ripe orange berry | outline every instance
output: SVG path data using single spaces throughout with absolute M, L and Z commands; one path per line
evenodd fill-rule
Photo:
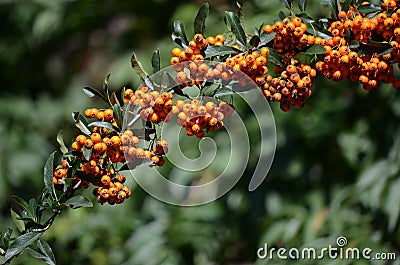
M 76 138 L 76 142 L 80 145 L 84 145 L 86 142 L 86 136 L 82 135 L 78 135 Z
M 220 34 L 219 34 L 215 36 L 215 41 L 218 42 L 222 43 L 223 44 L 225 40 L 225 39 L 224 35 Z
M 101 135 L 98 133 L 92 133 L 90 137 L 90 138 L 93 143 L 94 144 L 99 143 L 101 140 Z

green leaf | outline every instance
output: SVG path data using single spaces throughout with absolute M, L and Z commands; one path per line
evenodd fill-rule
M 238 41 L 244 46 L 246 45 L 246 34 L 237 15 L 235 13 L 226 11 L 225 14 L 226 19 L 227 23 L 230 28 L 230 29 L 235 36 Z
M 69 199 L 65 202 L 62 204 L 68 206 L 74 209 L 82 207 L 93 207 L 93 203 L 87 198 L 80 195 L 76 196 L 75 196 Z
M 48 257 L 40 252 L 35 250 L 31 248 L 28 248 L 29 254 L 33 257 L 37 259 L 41 260 L 47 264 L 51 265 L 55 265 L 55 263 Z
M 301 12 L 305 12 L 307 4 L 307 0 L 298 0 L 298 5 Z
M 324 46 L 317 44 L 316 44 L 312 46 L 305 51 L 305 54 L 313 55 L 318 54 L 325 54 L 326 52 L 326 48 L 325 50 Z
M 9 228 L 2 230 L 0 234 L 0 247 L 7 249 L 8 249 L 10 240 L 13 232 L 13 229 Z
M 360 43 L 361 50 L 367 53 L 374 54 L 372 53 L 376 53 L 379 55 L 387 54 L 390 53 L 393 48 L 391 44 L 387 42 L 382 42 L 372 41 L 370 40 L 366 43 Z
M 236 0 L 236 3 L 239 9 L 238 10 L 238 15 L 239 19 L 243 26 L 244 24 L 245 26 L 244 11 L 244 0 Z
M 107 102 L 107 100 L 105 96 L 97 90 L 93 88 L 87 86 L 83 88 L 84 93 L 90 97 L 98 96 L 99 97 L 106 102 Z
M 255 35 L 250 39 L 249 43 L 251 46 L 252 47 L 257 47 L 261 41 L 260 39 L 261 38 Z
M 35 220 L 36 219 L 34 213 L 31 212 L 29 205 L 25 200 L 15 195 L 12 195 L 11 198 L 23 208 L 31 220 Z
M 31 232 L 24 234 L 16 238 L 12 244 L 10 246 L 5 255 L 5 262 L 9 261 L 11 259 L 19 254 L 35 241 L 41 236 L 41 233 Z
M 37 203 L 36 199 L 33 198 L 29 200 L 29 207 L 31 212 L 32 212 L 35 217 L 35 221 L 37 221 Z
M 160 71 L 161 68 L 160 63 L 160 53 L 159 49 L 158 49 L 154 51 L 152 57 L 151 61 L 152 65 L 153 71 L 154 74 Z
M 118 128 L 114 127 L 111 123 L 107 122 L 103 122 L 97 121 L 98 122 L 93 122 L 88 125 L 88 127 L 102 127 L 107 129 L 111 131 L 118 131 Z
M 229 87 L 225 86 L 222 87 L 216 90 L 213 96 L 215 97 L 219 97 L 229 95 L 235 94 L 236 92 Z
M 363 14 L 368 14 L 376 12 L 378 12 L 382 11 L 382 8 L 380 6 L 370 5 L 363 5 L 358 8 L 358 11 Z
M 147 78 L 148 76 L 148 75 L 143 68 L 141 63 L 137 60 L 136 53 L 135 55 L 134 51 L 131 57 L 131 65 L 133 69 L 136 73 L 137 74 L 143 79 Z
M 194 21 L 194 33 L 196 34 L 200 34 L 204 35 L 205 26 L 205 22 L 207 17 L 209 13 L 209 4 L 207 3 L 203 3 L 199 9 Z
M 230 54 L 228 55 L 235 54 L 236 54 L 241 51 L 231 46 L 208 46 L 206 50 L 205 49 L 205 54 L 206 58 L 223 55 L 225 55 Z
M 66 147 L 63 139 L 62 131 L 61 129 L 57 135 L 57 142 L 59 143 L 60 147 L 60 151 L 64 154 L 66 154 L 68 152 L 68 148 Z
M 85 146 L 83 146 L 83 154 L 86 161 L 89 161 L 92 153 L 92 148 L 88 148 Z
M 25 222 L 24 224 L 23 220 L 20 220 L 21 216 L 16 213 L 13 209 L 10 210 L 11 214 L 11 217 L 15 225 L 20 232 L 23 232 L 25 229 Z
M 287 17 L 285 13 L 282 11 L 281 10 L 278 14 L 278 18 L 282 21 L 283 20 Z
M 353 1 L 354 0 L 345 0 L 343 4 L 342 5 L 342 10 L 346 12 L 348 11 Z
M 180 38 L 186 46 L 188 44 L 188 40 L 186 35 L 185 26 L 183 22 L 184 21 L 179 20 L 175 20 L 173 25 L 174 27 L 174 35 Z
M 172 33 L 171 36 L 172 40 L 180 46 L 185 49 L 189 46 L 188 45 L 182 37 L 178 36 L 174 33 Z
M 55 193 L 53 181 L 53 176 L 54 158 L 55 152 L 54 152 L 50 154 L 45 163 L 44 170 L 43 175 L 44 173 L 44 182 L 45 188 L 54 199 L 55 197 Z
M 290 0 L 280 0 L 280 1 L 284 7 L 288 9 L 289 10 L 291 10 L 292 6 L 292 1 Z
M 339 11 L 338 2 L 337 0 L 323 0 L 322 3 L 324 4 L 328 4 L 332 14 L 336 20 Z
M 275 51 L 275 50 L 270 48 L 270 55 L 268 57 L 268 61 L 270 61 L 272 63 L 277 66 L 284 67 L 283 63 L 283 59 L 280 54 Z
M 276 34 L 277 33 L 273 32 L 269 34 L 262 33 L 260 37 L 261 41 L 266 44 L 267 44 L 273 40 L 275 38 Z
M 87 135 L 89 135 L 91 134 L 90 130 L 86 127 L 85 123 L 87 123 L 85 117 L 78 112 L 73 112 L 72 115 L 72 117 L 75 123 L 75 126 L 79 128 L 81 132 Z
M 109 91 L 108 87 L 109 83 L 109 80 L 111 73 L 109 73 L 104 80 L 103 85 L 103 89 L 106 99 L 105 101 L 108 103 L 109 101 Z
M 119 127 L 123 127 L 121 126 L 122 124 L 122 118 L 123 120 L 121 106 L 118 104 L 114 104 L 113 109 L 113 114 L 115 121 Z
M 39 247 L 40 252 L 38 252 L 32 249 L 30 249 L 30 251 L 32 250 L 36 253 L 34 253 L 33 256 L 31 251 L 31 255 L 36 258 L 43 260 L 46 264 L 50 265 L 54 265 L 56 264 L 55 257 L 51 248 L 47 242 L 39 239 L 37 243 L 38 249 Z M 41 257 L 35 256 L 37 252 L 39 255 L 40 253 Z
M 110 99 L 110 103 L 113 105 L 118 104 L 116 105 L 120 105 L 119 101 L 115 92 L 114 91 L 111 95 Z

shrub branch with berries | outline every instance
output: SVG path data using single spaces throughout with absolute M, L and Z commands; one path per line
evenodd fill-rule
M 169 143 L 159 137 L 159 128 L 176 116 L 177 124 L 185 129 L 187 135 L 201 138 L 210 131 L 223 129 L 224 119 L 230 117 L 234 110 L 232 94 L 254 88 L 270 102 L 279 102 L 282 111 L 288 111 L 292 108 L 302 108 L 312 93 L 313 80 L 318 74 L 333 81 L 348 80 L 361 83 L 365 90 L 379 89 L 379 83 L 392 84 L 395 89 L 400 89 L 400 81 L 395 75 L 400 57 L 400 12 L 398 0 L 371 1 L 347 0 L 342 1 L 332 0 L 327 1 L 331 11 L 331 17 L 315 19 L 306 14 L 306 0 L 297 0 L 300 13 L 296 15 L 294 0 L 279 0 L 288 10 L 288 14 L 280 12 L 272 24 L 263 24 L 252 33 L 246 32 L 243 24 L 242 1 L 238 1 L 239 13 L 226 12 L 225 19 L 229 31 L 213 36 L 206 36 L 205 24 L 209 9 L 208 3 L 201 6 L 194 21 L 194 36 L 189 41 L 185 32 L 185 26 L 182 21 L 175 21 L 172 39 L 179 46 L 172 49 L 170 63 L 174 74 L 167 73 L 168 87 L 147 75 L 134 53 L 131 59 L 133 69 L 144 81 L 137 89 L 123 88 L 120 96 L 109 92 L 107 76 L 102 91 L 88 87 L 83 90 L 90 97 L 96 96 L 104 100 L 108 107 L 103 109 L 90 108 L 81 113 L 75 112 L 71 115 L 76 125 L 81 131 L 67 149 L 60 132 L 57 138 L 62 156 L 59 163 L 54 163 L 55 153 L 50 155 L 44 166 L 44 190 L 39 198 L 27 201 L 16 196 L 12 197 L 18 205 L 18 211 L 11 210 L 11 216 L 21 235 L 12 239 L 12 228 L 4 229 L 0 235 L 0 254 L 3 258 L 3 264 L 7 264 L 24 250 L 28 248 L 31 254 L 49 264 L 55 264 L 54 256 L 49 245 L 39 238 L 65 208 L 92 207 L 92 201 L 76 193 L 80 190 L 91 187 L 97 203 L 119 204 L 131 196 L 132 192 L 124 183 L 126 178 L 121 171 L 139 166 L 164 166 Z M 161 70 L 160 54 L 157 49 L 151 59 L 154 75 Z M 133 125 L 139 122 L 143 128 L 137 130 Z M 194 89 L 196 90 L 195 96 L 188 93 Z

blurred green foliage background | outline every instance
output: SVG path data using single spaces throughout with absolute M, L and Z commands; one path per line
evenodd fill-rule
M 276 104 L 272 105 L 276 122 L 278 139 L 276 156 L 268 178 L 259 189 L 251 193 L 247 191 L 250 176 L 244 176 L 233 190 L 218 201 L 202 206 L 190 208 L 170 206 L 154 199 L 146 194 L 129 179 L 128 185 L 134 188 L 133 197 L 120 206 L 95 205 L 92 209 L 69 210 L 57 219 L 54 226 L 44 235 L 54 250 L 58 264 L 266 264 L 264 260 L 257 260 L 256 251 L 267 242 L 270 246 L 295 247 L 309 246 L 317 248 L 335 244 L 337 236 L 346 236 L 351 247 L 369 247 L 378 252 L 396 252 L 399 258 L 400 240 L 399 216 L 400 212 L 400 95 L 390 87 L 382 86 L 376 91 L 366 92 L 357 84 L 346 82 L 335 83 L 319 79 L 315 82 L 313 94 L 303 109 L 283 113 Z M 87 85 L 100 89 L 104 77 L 111 71 L 111 88 L 118 89 L 125 85 L 138 86 L 140 81 L 130 68 L 130 54 L 134 50 L 146 68 L 150 71 L 150 57 L 155 48 L 160 48 L 163 65 L 167 67 L 171 49 L 175 46 L 170 39 L 173 19 L 182 19 L 186 24 L 189 37 L 192 31 L 191 23 L 202 1 L 162 0 L 133 1 L 91 0 L 0 0 L 0 7 L 0 201 L 1 227 L 12 225 L 8 214 L 13 204 L 9 196 L 16 194 L 27 199 L 38 196 L 42 188 L 42 168 L 47 155 L 57 148 L 56 137 L 58 131 L 63 130 L 68 143 L 78 132 L 71 119 L 71 112 L 102 104 L 85 96 L 81 89 Z M 245 4 L 246 26 L 251 29 L 263 23 L 270 23 L 281 8 L 279 1 L 251 0 Z M 224 10 L 236 10 L 235 1 L 218 0 L 210 1 L 211 13 L 207 21 L 207 32 L 210 36 L 227 30 L 223 22 Z M 327 16 L 328 8 L 315 0 L 309 2 L 309 12 L 315 16 Z M 331 260 L 318 262 L 326 264 L 393 264 L 380 261 Z M 42 264 L 23 253 L 12 264 Z M 296 261 L 296 264 L 316 264 L 315 261 Z M 275 260 L 273 264 L 289 264 L 288 261 Z

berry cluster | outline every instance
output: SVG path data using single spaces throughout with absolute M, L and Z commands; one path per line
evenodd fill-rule
M 84 188 L 88 188 L 91 184 L 97 187 L 93 192 L 99 203 L 120 204 L 132 194 L 129 188 L 123 184 L 127 178 L 115 169 L 117 163 L 132 163 L 140 159 L 150 159 L 153 165 L 162 166 L 164 163 L 163 157 L 166 153 L 167 147 L 167 142 L 162 140 L 162 151 L 158 150 L 151 151 L 143 148 L 137 147 L 140 141 L 139 137 L 135 136 L 131 130 L 126 130 L 122 133 L 118 133 L 112 109 L 99 110 L 95 108 L 91 108 L 84 112 L 87 118 L 109 123 L 115 126 L 115 130 L 108 129 L 104 127 L 93 126 L 90 136 L 82 135 L 77 136 L 71 146 L 74 157 L 64 161 L 61 165 L 57 166 L 54 172 L 53 183 L 61 186 L 66 180 L 69 172 L 73 172 L 72 183 L 69 187 L 73 190 Z M 142 104 L 147 104 L 140 96 L 144 90 L 137 90 L 137 95 L 132 95 L 128 89 L 126 94 L 132 98 L 138 96 L 134 103 L 138 104 L 137 100 L 142 100 Z M 78 164 L 79 168 L 74 168 L 74 164 Z M 155 111 L 159 110 L 156 104 Z M 161 96 L 155 98 L 158 99 L 163 97 Z
M 170 60 L 170 64 L 175 66 L 175 70 L 178 72 L 183 70 L 182 62 L 195 61 L 203 61 L 204 59 L 203 55 L 200 53 L 206 49 L 208 45 L 208 41 L 207 40 L 204 36 L 200 34 L 196 34 L 193 39 L 194 40 L 189 41 L 188 46 L 187 48 L 183 50 L 179 48 L 176 48 L 172 49 L 172 56 L 173 56 Z
M 176 105 L 179 111 L 178 116 L 178 125 L 182 126 L 186 129 L 186 133 L 189 137 L 194 135 L 199 138 L 204 137 L 205 131 L 207 132 L 220 129 L 224 127 L 223 120 L 226 117 L 230 117 L 234 110 L 232 105 L 222 101 L 218 105 L 211 101 L 205 102 L 197 100 L 193 100 L 189 103 L 185 103 L 183 100 L 177 100 Z
M 304 63 L 299 63 L 296 59 L 292 59 L 285 69 L 276 67 L 276 73 L 280 75 L 274 78 L 270 75 L 267 76 L 266 82 L 262 87 L 263 93 L 268 100 L 280 102 L 280 106 L 283 111 L 288 111 L 292 107 L 299 108 L 303 107 L 306 100 L 311 94 L 312 78 L 316 77 L 316 70 L 309 65 Z
M 260 86 L 264 83 L 265 79 L 264 77 L 268 72 L 267 62 L 267 58 L 270 52 L 268 48 L 264 47 L 260 51 L 254 51 L 245 55 L 241 53 L 234 56 L 226 59 L 225 64 L 233 68 L 234 71 L 240 71 L 246 74 L 255 82 Z M 239 84 L 242 86 L 247 85 L 246 80 L 238 77 Z
M 158 91 L 150 91 L 148 87 L 143 85 L 137 90 L 134 93 L 132 89 L 126 89 L 124 93 L 124 102 L 128 102 L 134 106 L 139 105 L 142 107 L 140 115 L 143 120 L 153 122 L 151 123 L 157 124 L 163 121 L 167 118 L 168 113 L 172 110 L 174 103 L 172 99 L 172 94 L 168 92 L 164 92 L 160 94 Z
M 278 21 L 273 25 L 266 24 L 263 28 L 264 32 L 268 34 L 275 32 L 276 34 L 273 40 L 273 47 L 276 51 L 284 56 L 284 57 L 289 58 L 293 57 L 297 52 L 306 47 L 314 44 L 314 36 L 305 34 L 307 27 L 298 16 L 293 18 L 294 19 L 286 18 L 282 21 Z

